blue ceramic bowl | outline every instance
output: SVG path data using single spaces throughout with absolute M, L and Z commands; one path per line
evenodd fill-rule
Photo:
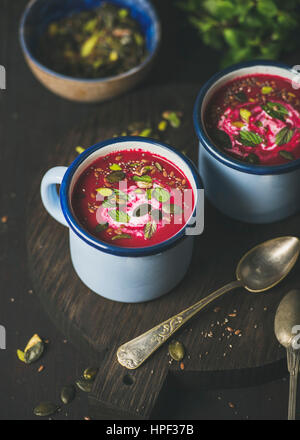
M 153 140 L 141 137 L 123 137 L 108 140 L 94 145 L 81 154 L 69 167 L 56 167 L 51 169 L 44 175 L 41 185 L 41 195 L 44 206 L 50 215 L 69 229 L 70 252 L 73 265 L 76 272 L 85 285 L 98 294 L 112 300 L 131 303 L 152 300 L 168 292 L 178 284 L 186 274 L 192 255 L 194 234 L 189 234 L 188 230 L 192 224 L 188 221 L 177 234 L 162 242 L 151 246 L 139 248 L 122 247 L 106 243 L 98 239 L 83 228 L 78 221 L 73 211 L 70 200 L 74 186 L 78 178 L 85 169 L 98 158 L 115 151 L 119 152 L 134 148 L 160 155 L 173 163 L 184 172 L 192 186 L 196 203 L 194 215 L 201 207 L 199 191 L 202 187 L 198 173 L 192 162 L 179 152 L 167 145 Z M 61 183 L 60 196 L 58 196 L 56 186 Z M 196 233 L 202 233 L 202 229 Z
M 207 104 L 214 93 L 227 82 L 239 77 L 251 74 L 273 74 L 291 80 L 295 79 L 295 72 L 286 65 L 267 61 L 254 61 L 235 65 L 216 74 L 202 87 L 196 101 L 194 111 L 194 125 L 199 141 L 199 169 L 207 198 L 223 213 L 235 219 L 251 223 L 268 223 L 283 219 L 299 211 L 300 207 L 300 159 L 282 165 L 272 166 L 253 165 L 239 161 L 225 154 L 212 143 L 207 134 L 203 122 Z
M 126 72 L 115 76 L 98 79 L 79 79 L 60 74 L 42 65 L 36 57 L 37 44 L 41 35 L 50 23 L 74 13 L 95 8 L 105 1 L 103 0 L 31 0 L 25 10 L 20 23 L 20 42 L 27 63 L 34 74 L 41 83 L 53 92 L 65 98 L 81 102 L 93 102 L 106 100 L 124 92 L 135 86 L 144 79 L 153 64 L 159 46 L 161 33 L 159 20 L 149 0 L 109 0 L 109 2 L 129 9 L 133 18 L 139 22 L 146 39 L 148 55 L 142 63 Z

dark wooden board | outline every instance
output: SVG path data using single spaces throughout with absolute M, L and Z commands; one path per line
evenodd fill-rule
M 91 394 L 91 401 L 97 409 L 97 415 L 102 418 L 150 418 L 162 389 L 167 383 L 166 379 L 174 376 L 187 387 L 210 382 L 219 386 L 241 386 L 247 377 L 247 384 L 256 383 L 279 376 L 285 372 L 284 350 L 279 347 L 273 332 L 273 324 L 276 307 L 282 297 L 289 289 L 300 284 L 297 267 L 279 286 L 264 294 L 250 294 L 241 289 L 231 292 L 202 312 L 178 333 L 177 337 L 187 348 L 182 371 L 177 362 L 170 362 L 166 345 L 158 351 L 141 367 L 133 371 L 126 370 L 116 362 L 116 349 L 123 343 L 185 308 L 234 278 L 235 266 L 241 256 L 251 247 L 274 236 L 299 234 L 299 215 L 272 225 L 249 225 L 236 222 L 222 215 L 207 202 L 206 207 L 204 233 L 196 239 L 193 261 L 188 274 L 180 285 L 169 294 L 155 301 L 142 304 L 121 304 L 104 299 L 87 289 L 77 277 L 72 267 L 69 254 L 67 229 L 55 222 L 44 210 L 39 195 L 39 184 L 44 168 L 33 187 L 28 209 L 27 239 L 30 268 L 36 290 L 45 308 L 67 337 L 79 348 L 94 354 L 101 368 Z M 170 140 L 174 146 L 186 150 L 195 161 L 197 154 L 197 142 L 193 133 L 192 118 L 192 109 L 199 85 L 169 85 L 158 90 L 150 87 L 120 98 L 113 103 L 95 107 L 94 117 L 75 127 L 54 149 L 48 160 L 48 168 L 58 165 L 68 165 L 76 156 L 75 145 L 88 146 L 120 132 L 130 123 L 141 120 L 157 120 L 162 110 L 176 109 L 184 111 L 184 121 L 180 129 L 172 133 Z M 113 123 L 116 104 L 124 109 L 122 117 Z M 226 327 L 241 331 L 241 336 L 233 335 Z M 154 96 L 160 96 L 159 101 L 155 101 Z

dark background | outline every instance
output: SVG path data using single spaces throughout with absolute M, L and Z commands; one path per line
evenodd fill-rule
M 7 91 L 0 91 L 0 218 L 7 215 L 8 221 L 0 224 L 0 325 L 5 326 L 7 333 L 7 350 L 0 350 L 0 419 L 34 419 L 32 411 L 36 404 L 44 400 L 58 401 L 61 387 L 79 376 L 84 368 L 92 362 L 86 355 L 76 350 L 54 326 L 40 304 L 33 289 L 27 265 L 26 238 L 26 205 L 34 179 L 47 165 L 47 155 L 71 128 L 93 114 L 105 104 L 93 105 L 74 104 L 63 100 L 50 93 L 37 82 L 25 64 L 18 41 L 19 18 L 28 0 L 0 0 L 0 64 L 5 66 L 7 73 Z M 284 377 L 279 381 L 245 389 L 217 390 L 205 390 L 196 394 L 187 394 L 173 384 L 167 392 L 166 399 L 156 416 L 180 419 L 285 419 L 287 411 L 287 397 L 288 383 Z M 183 14 L 175 6 L 175 0 L 155 0 L 155 4 L 162 22 L 163 30 L 163 40 L 160 57 L 150 77 L 142 87 L 149 87 L 155 84 L 186 83 L 196 83 L 200 85 L 218 69 L 218 55 L 203 46 L 195 31 L 183 21 Z M 28 340 L 35 332 L 49 341 L 48 350 L 40 362 L 31 366 L 25 366 L 16 357 L 16 348 L 24 348 Z M 54 419 L 82 419 L 89 414 L 87 397 L 81 393 L 74 402 Z M 43 373 L 36 372 L 41 364 L 45 367 Z M 297 54 L 293 54 L 295 61 L 289 60 L 291 64 L 297 64 Z M 228 402 L 234 402 L 234 408 L 229 407 Z

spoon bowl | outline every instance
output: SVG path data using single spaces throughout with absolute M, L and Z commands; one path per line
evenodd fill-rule
M 300 291 L 295 289 L 289 292 L 281 301 L 278 307 L 276 312 L 274 324 L 274 328 L 275 334 L 280 344 L 287 348 L 292 345 L 293 339 L 295 338 L 295 334 L 292 329 L 296 326 L 300 324 Z
M 280 343 L 282 345 L 286 348 L 287 354 L 287 363 L 290 376 L 289 404 L 288 409 L 288 420 L 295 420 L 296 411 L 297 389 L 297 384 L 300 361 L 300 348 L 294 344 L 298 328 L 300 324 L 300 290 L 293 289 L 281 301 L 277 309 L 275 317 L 274 326 L 275 335 Z
M 243 256 L 238 264 L 236 271 L 236 280 L 227 284 L 178 314 L 157 325 L 143 334 L 124 344 L 117 350 L 117 357 L 120 364 L 129 369 L 133 369 L 137 368 L 184 324 L 210 303 L 233 289 L 243 287 L 251 292 L 262 292 L 272 288 L 287 276 L 295 264 L 298 258 L 300 249 L 300 242 L 297 237 L 289 236 L 272 239 L 253 248 Z
M 300 250 L 300 241 L 297 237 L 291 236 L 284 236 L 267 241 L 255 247 L 243 256 L 238 265 L 236 272 L 236 277 L 249 292 L 262 292 L 268 290 L 276 285 L 287 276 L 295 264 L 298 258 Z

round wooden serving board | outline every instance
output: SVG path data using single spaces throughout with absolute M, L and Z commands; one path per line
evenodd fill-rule
M 70 260 L 67 230 L 48 215 L 42 205 L 39 193 L 39 184 L 46 167 L 37 178 L 29 204 L 27 234 L 30 267 L 35 288 L 47 311 L 66 335 L 79 349 L 92 351 L 101 367 L 91 395 L 91 401 L 97 405 L 99 416 L 103 418 L 150 418 L 167 377 L 174 377 L 185 385 L 195 387 L 204 383 L 212 385 L 235 386 L 271 379 L 283 373 L 285 366 L 285 351 L 279 347 L 273 332 L 274 315 L 279 301 L 290 288 L 300 285 L 297 267 L 279 286 L 264 294 L 249 294 L 241 288 L 229 293 L 195 317 L 176 337 L 184 344 L 186 351 L 183 370 L 176 361 L 170 362 L 167 344 L 160 349 L 139 369 L 129 371 L 119 365 L 116 359 L 117 348 L 122 344 L 197 301 L 217 288 L 234 279 L 235 267 L 241 256 L 251 247 L 265 240 L 282 235 L 296 235 L 300 233 L 300 217 L 295 216 L 285 221 L 271 225 L 247 225 L 226 218 L 207 202 L 205 209 L 205 232 L 196 238 L 193 262 L 185 279 L 169 294 L 153 302 L 137 304 L 123 304 L 107 300 L 89 290 L 79 279 L 74 271 Z M 75 147 L 79 145 L 86 147 L 122 132 L 133 121 L 159 121 L 161 112 L 168 109 L 184 111 L 183 123 L 180 128 L 171 132 L 169 140 L 176 148 L 187 150 L 192 159 L 196 161 L 197 153 L 197 142 L 193 133 L 192 110 L 199 85 L 172 85 L 161 88 L 151 88 L 140 90 L 111 102 L 93 108 L 93 117 L 72 130 L 53 151 L 48 160 L 48 168 L 59 165 L 69 165 L 76 156 Z

